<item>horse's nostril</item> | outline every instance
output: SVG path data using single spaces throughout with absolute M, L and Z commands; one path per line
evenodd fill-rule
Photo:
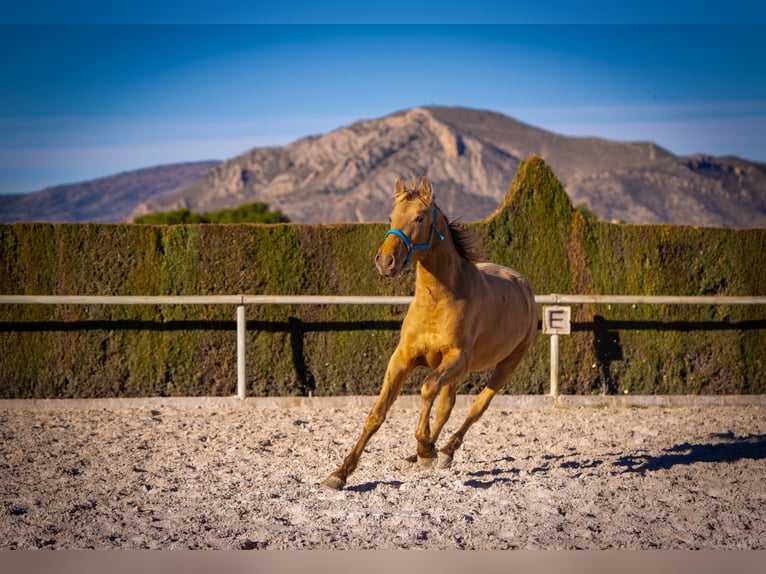
M 381 272 L 388 272 L 395 267 L 395 257 L 391 254 L 384 254 L 378 253 L 375 257 L 375 263 L 378 268 Z

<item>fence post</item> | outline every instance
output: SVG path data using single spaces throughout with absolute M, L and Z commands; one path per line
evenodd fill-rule
M 550 354 L 550 395 L 554 398 L 558 396 L 559 392 L 559 334 L 555 333 L 550 336 L 551 347 Z
M 559 393 L 559 345 L 560 341 L 559 337 L 561 334 L 568 335 L 571 331 L 571 310 L 569 306 L 543 306 L 543 334 L 550 334 L 551 340 L 550 367 L 550 395 L 556 398 Z
M 237 394 L 239 399 L 244 399 L 246 395 L 246 351 L 245 347 L 246 339 L 246 322 L 245 305 L 241 304 L 237 306 L 236 318 L 237 328 Z

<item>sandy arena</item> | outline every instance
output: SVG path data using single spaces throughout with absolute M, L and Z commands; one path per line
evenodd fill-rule
M 359 397 L 350 399 L 252 400 L 242 406 L 234 399 L 185 401 L 169 399 L 58 402 L 0 401 L 0 547 L 4 549 L 186 549 L 191 548 L 240 549 L 766 549 L 766 406 L 763 401 L 737 405 L 633 406 L 553 406 L 550 402 L 498 397 L 483 418 L 471 429 L 451 468 L 424 470 L 403 460 L 415 450 L 416 397 L 400 397 L 342 492 L 331 491 L 319 483 L 338 465 L 357 437 L 373 398 Z M 466 411 L 469 397 L 461 397 L 442 438 L 456 428 Z

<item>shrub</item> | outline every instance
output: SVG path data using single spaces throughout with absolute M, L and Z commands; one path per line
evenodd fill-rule
M 372 260 L 387 228 L 378 224 L 307 225 L 185 225 L 0 224 L 0 294 L 206 295 L 211 294 L 316 294 L 411 295 L 414 272 L 392 280 L 379 277 Z M 741 230 L 674 226 L 615 225 L 587 219 L 573 208 L 558 180 L 542 160 L 533 157 L 521 164 L 503 204 L 490 219 L 470 224 L 486 237 L 492 260 L 518 269 L 527 276 L 537 293 L 724 295 L 766 294 L 766 229 Z M 5 351 L 0 367 L 0 397 L 92 397 L 169 395 L 231 395 L 236 387 L 236 331 L 233 306 L 90 306 L 0 305 L 0 344 Z M 640 306 L 573 305 L 573 335 L 561 337 L 561 392 L 586 394 L 599 392 L 724 394 L 765 392 L 766 310 L 763 306 Z M 378 390 L 405 310 L 396 306 L 265 306 L 248 306 L 248 393 L 252 395 L 308 395 L 375 394 Z M 548 392 L 549 342 L 541 334 L 504 391 L 515 394 Z M 460 392 L 474 392 L 488 375 L 476 373 L 463 382 Z M 416 392 L 423 371 L 408 379 L 403 392 Z
M 219 223 L 223 224 L 240 223 L 265 223 L 269 224 L 290 222 L 288 218 L 279 210 L 271 211 L 266 203 L 260 201 L 241 205 L 235 208 L 228 208 L 213 212 L 195 213 L 185 208 L 173 211 L 152 213 L 136 218 L 134 223 L 155 225 L 164 224 L 169 225 L 182 224 Z

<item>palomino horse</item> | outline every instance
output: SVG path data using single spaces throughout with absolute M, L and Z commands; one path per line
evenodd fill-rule
M 417 455 L 409 458 L 425 466 L 448 467 L 470 426 L 481 417 L 495 394 L 502 388 L 532 342 L 537 328 L 537 315 L 534 295 L 527 281 L 513 269 L 490 263 L 474 263 L 479 256 L 476 239 L 465 230 L 450 223 L 435 204 L 431 185 L 426 177 L 406 188 L 400 179 L 395 180 L 395 204 L 390 216 L 391 226 L 375 258 L 376 267 L 383 276 L 392 277 L 410 264 L 417 263 L 415 294 L 402 325 L 399 344 L 390 359 L 381 391 L 368 416 L 358 440 L 341 465 L 323 483 L 330 488 L 342 490 L 349 475 L 353 472 L 368 441 L 385 420 L 388 411 L 400 392 L 405 377 L 417 366 L 429 367 L 432 371 L 424 380 L 421 390 L 422 406 L 416 433 Z M 435 444 L 454 406 L 457 385 L 468 373 L 486 369 L 493 366 L 495 370 L 486 387 L 477 395 L 463 423 L 437 454 Z M 431 410 L 438 395 L 439 399 L 432 429 L 430 425 Z

